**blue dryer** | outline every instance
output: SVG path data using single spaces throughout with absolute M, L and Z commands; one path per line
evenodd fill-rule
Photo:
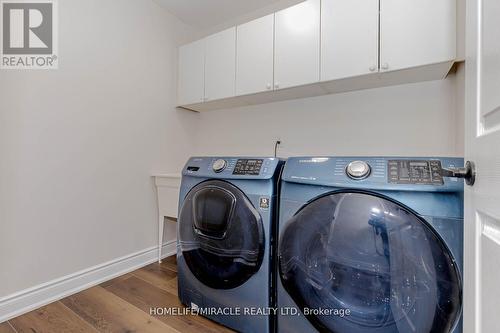
M 278 181 L 282 168 L 283 162 L 275 158 L 194 157 L 183 168 L 179 205 L 177 255 L 179 296 L 182 303 L 191 308 L 197 309 L 199 313 L 221 324 L 241 332 L 272 332 L 274 328 L 272 312 L 268 310 L 276 305 L 271 288 L 276 276 L 272 274 L 275 266 L 273 245 L 276 233 L 276 201 Z
M 279 277 L 277 286 L 279 307 L 278 332 L 395 333 L 458 333 L 462 331 L 461 315 L 462 307 L 463 199 L 463 181 L 442 176 L 442 168 L 461 167 L 464 160 L 456 158 L 321 157 L 289 158 L 283 172 L 280 205 L 278 259 Z

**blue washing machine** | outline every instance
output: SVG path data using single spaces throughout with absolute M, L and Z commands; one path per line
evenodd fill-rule
M 462 332 L 462 263 L 463 241 L 463 181 L 442 176 L 442 168 L 463 167 L 463 160 L 455 158 L 319 157 L 299 157 L 288 159 L 283 174 L 280 203 L 278 258 L 279 277 L 277 287 L 279 312 L 277 332 L 394 333 Z
M 192 157 L 183 168 L 179 205 L 177 255 L 179 297 L 183 304 L 191 308 L 197 309 L 199 313 L 221 324 L 241 332 L 273 332 L 275 327 L 271 309 L 275 304 L 273 293 L 276 276 L 272 274 L 275 266 L 273 245 L 277 227 L 276 217 L 278 181 L 284 161 L 274 158 Z

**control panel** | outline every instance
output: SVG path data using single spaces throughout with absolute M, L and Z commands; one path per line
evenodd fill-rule
M 388 182 L 395 184 L 412 184 L 435 185 L 443 185 L 444 183 L 441 172 L 442 168 L 440 160 L 388 160 Z
M 461 168 L 464 164 L 463 158 L 444 157 L 440 158 L 432 157 L 365 157 L 361 156 L 309 157 L 299 157 L 288 157 L 282 176 L 282 182 L 327 186 L 340 189 L 348 188 L 375 190 L 430 192 L 446 192 L 463 191 L 463 182 L 456 178 L 447 176 L 446 169 Z
M 238 159 L 236 163 L 236 165 L 233 171 L 233 175 L 259 175 L 264 161 L 263 159 Z
M 217 179 L 271 179 L 275 173 L 276 169 L 282 165 L 284 161 L 271 157 L 229 157 L 191 157 L 187 162 L 183 170 L 183 176 L 206 177 Z

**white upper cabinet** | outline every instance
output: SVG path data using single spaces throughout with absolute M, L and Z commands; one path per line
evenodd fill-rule
M 415 82 L 442 79 L 447 75 L 457 56 L 457 24 L 462 16 L 457 14 L 457 0 L 306 0 L 296 5 L 255 20 L 209 36 L 202 40 L 180 47 L 179 60 L 178 105 L 196 111 L 210 110 L 312 96 Z
M 322 0 L 321 6 L 321 80 L 325 81 L 378 72 L 378 56 L 379 0 Z M 411 0 L 417 3 L 421 1 Z
M 451 61 L 456 58 L 456 0 L 380 0 L 380 71 L 387 71 L 403 69 L 437 63 Z
M 200 40 L 189 44 L 181 46 L 179 49 L 178 57 L 178 105 L 185 105 L 203 102 L 204 92 L 204 40 Z
M 320 77 L 320 0 L 309 0 L 275 13 L 275 48 L 274 71 L 274 79 L 275 89 L 278 89 L 318 82 Z
M 235 73 L 236 51 L 236 27 L 231 28 L 209 36 L 205 38 L 205 101 L 220 99 L 235 96 Z
M 273 89 L 273 67 L 274 45 L 274 14 L 272 14 L 241 25 L 237 26 L 237 33 L 236 72 L 236 95 L 243 95 L 255 93 Z

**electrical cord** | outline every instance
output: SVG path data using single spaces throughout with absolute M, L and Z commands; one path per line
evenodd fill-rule
M 274 149 L 274 156 L 276 159 L 277 155 L 277 150 L 278 146 L 282 143 L 280 142 L 282 141 L 278 140 L 275 142 Z

